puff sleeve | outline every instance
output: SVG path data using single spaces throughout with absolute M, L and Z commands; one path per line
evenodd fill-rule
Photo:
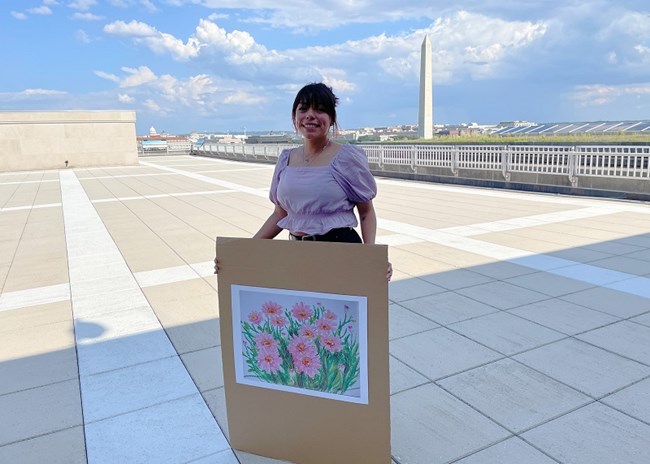
M 279 180 L 283 172 L 287 166 L 289 161 L 290 149 L 285 149 L 280 154 L 277 161 L 272 179 L 269 193 L 269 197 L 272 202 L 277 205 L 279 204 L 277 194 Z
M 350 144 L 341 146 L 342 151 L 334 159 L 332 163 L 332 172 L 333 176 L 337 182 L 345 192 L 349 200 L 354 203 L 363 203 L 371 200 L 377 195 L 377 188 L 375 180 L 369 169 L 367 158 L 364 151 L 359 147 Z

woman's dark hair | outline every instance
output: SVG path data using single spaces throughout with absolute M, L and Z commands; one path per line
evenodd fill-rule
M 292 121 L 295 121 L 296 112 L 299 106 L 304 106 L 308 108 L 312 108 L 321 109 L 329 115 L 333 127 L 338 128 L 336 113 L 336 107 L 338 103 L 338 99 L 334 94 L 332 88 L 322 83 L 311 83 L 304 86 L 296 95 L 292 108 Z

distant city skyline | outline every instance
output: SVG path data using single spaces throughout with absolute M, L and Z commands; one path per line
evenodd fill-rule
M 151 126 L 170 133 L 291 130 L 290 108 L 296 91 L 307 82 L 322 81 L 332 86 L 340 99 L 339 118 L 342 129 L 418 123 L 420 46 L 425 33 L 431 39 L 434 110 L 434 123 L 454 124 L 465 123 L 495 124 L 501 121 L 523 120 L 541 123 L 555 121 L 640 120 L 650 118 L 650 11 L 646 1 L 632 0 L 503 2 L 467 0 L 450 3 L 436 0 L 414 0 L 402 6 L 383 0 L 377 0 L 369 7 L 362 2 L 337 2 L 329 0 L 300 5 L 267 0 L 5 0 L 0 7 L 0 38 L 6 45 L 0 53 L 7 70 L 0 75 L 0 110 L 136 110 L 138 134 L 146 134 Z

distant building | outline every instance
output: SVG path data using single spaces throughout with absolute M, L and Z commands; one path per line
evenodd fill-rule
M 155 128 L 151 126 L 148 136 L 137 136 L 138 154 L 157 154 L 173 152 L 190 152 L 192 147 L 192 142 L 189 137 L 183 136 L 177 136 L 165 134 L 158 134 Z

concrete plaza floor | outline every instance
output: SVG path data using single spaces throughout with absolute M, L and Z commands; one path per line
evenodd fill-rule
M 641 203 L 450 186 L 378 178 L 379 243 L 386 243 L 396 273 L 389 287 L 392 455 L 397 464 L 552 464 L 646 464 L 650 462 L 650 206 Z M 230 449 L 220 358 L 219 317 L 212 263 L 215 236 L 251 236 L 271 211 L 267 191 L 273 167 L 189 156 L 141 157 L 139 166 L 0 173 L 0 463 L 135 463 L 266 464 L 274 461 Z

